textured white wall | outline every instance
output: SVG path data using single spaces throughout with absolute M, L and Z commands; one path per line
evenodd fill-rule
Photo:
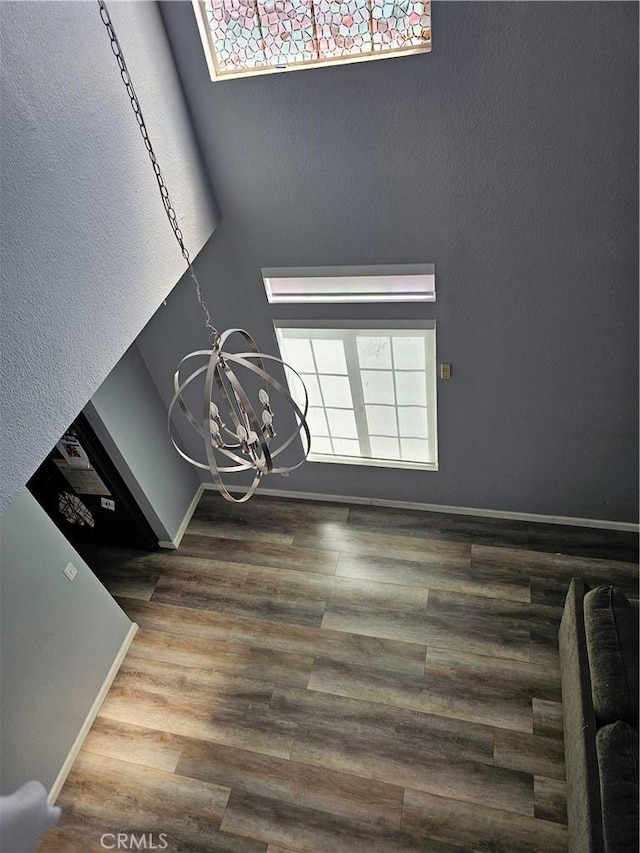
M 1 96 L 1 186 L 2 380 L 0 384 L 1 476 L 0 512 L 35 470 L 67 426 L 80 411 L 182 275 L 184 263 L 164 215 L 153 173 L 95 2 L 1 2 L 0 11 L 2 69 Z M 199 156 L 163 24 L 155 2 L 113 2 L 111 12 L 157 154 L 189 248 L 195 255 L 213 232 L 217 216 Z
M 0 793 L 5 796 L 30 779 L 39 779 L 48 789 L 53 784 L 131 626 L 129 619 L 28 491 L 23 489 L 0 521 L 1 547 L 0 557 L 2 592 L 1 612 L 2 636 L 0 663 L 2 686 L 0 697 Z M 62 572 L 69 561 L 79 570 L 72 584 Z

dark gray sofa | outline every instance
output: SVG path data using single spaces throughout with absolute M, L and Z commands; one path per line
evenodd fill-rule
M 568 592 L 559 633 L 567 787 L 567 799 L 569 834 L 569 853 L 638 853 L 638 601 L 631 602 L 613 586 L 601 586 L 590 591 L 581 579 L 572 579 Z

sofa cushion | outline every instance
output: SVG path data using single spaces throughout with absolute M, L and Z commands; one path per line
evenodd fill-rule
M 621 720 L 638 725 L 638 624 L 636 612 L 622 592 L 612 586 L 600 586 L 587 593 L 584 599 L 584 618 L 595 715 L 599 724 L 604 725 Z
M 598 730 L 596 738 L 602 805 L 602 821 L 606 853 L 626 853 L 638 850 L 639 842 L 638 823 L 639 819 L 638 798 L 638 731 L 621 720 Z

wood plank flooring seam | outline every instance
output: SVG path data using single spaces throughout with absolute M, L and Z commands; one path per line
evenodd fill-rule
M 264 615 L 253 611 L 243 612 L 230 611 L 232 615 L 236 615 L 240 617 L 246 616 L 270 623 L 279 624 L 284 620 L 288 624 L 305 626 L 320 627 L 326 611 L 326 601 L 315 601 L 314 606 L 314 613 L 307 618 L 283 620 L 282 614 Z M 199 612 L 204 612 L 214 615 L 225 616 L 225 611 L 215 607 L 202 606 L 197 600 L 192 602 L 155 592 L 151 599 L 152 603 L 174 604 L 182 608 L 189 609 Z
M 192 745 L 181 761 L 183 776 L 188 769 L 198 779 L 209 781 L 250 794 L 307 806 L 328 814 L 361 819 L 376 818 L 384 814 L 386 822 L 400 822 L 399 807 L 402 801 L 402 788 L 397 785 L 340 770 L 331 770 L 297 760 L 278 759 L 271 756 L 208 744 Z M 236 778 L 244 769 L 248 783 Z
M 512 853 L 529 853 L 540 850 L 557 853 L 563 853 L 566 849 L 566 826 L 529 815 L 519 815 L 496 808 L 475 806 L 448 798 L 408 789 L 405 796 L 406 813 L 405 824 L 415 822 L 439 840 L 468 845 L 472 851 L 489 850 L 508 850 Z M 510 825 L 514 825 L 515 833 L 512 841 L 506 841 Z

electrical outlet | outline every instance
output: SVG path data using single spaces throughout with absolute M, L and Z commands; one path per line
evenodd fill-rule
M 70 563 L 68 563 L 63 572 L 67 579 L 71 582 L 74 580 L 78 572 L 77 568 Z
M 115 512 L 115 501 L 111 499 L 102 497 L 101 500 L 101 504 L 102 508 L 110 510 Z

